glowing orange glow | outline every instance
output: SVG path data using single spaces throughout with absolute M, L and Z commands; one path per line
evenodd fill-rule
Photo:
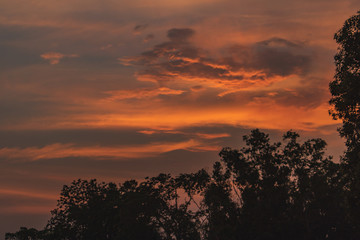
M 127 99 L 136 98 L 144 98 L 155 97 L 161 95 L 179 95 L 185 91 L 179 90 L 174 90 L 169 88 L 163 87 L 156 89 L 131 90 L 111 91 L 105 93 L 112 95 L 107 99 L 106 100 L 110 101 Z
M 288 129 L 311 130 L 324 125 L 334 124 L 334 121 L 328 115 L 328 104 L 323 104 L 315 108 L 303 108 L 296 106 L 284 106 L 278 105 L 268 98 L 254 98 L 253 102 L 243 106 L 235 104 L 234 106 L 216 106 L 209 108 L 199 109 L 195 106 L 179 106 L 176 108 L 171 108 L 153 105 L 152 107 L 148 107 L 147 111 L 137 111 L 130 106 L 122 105 L 121 110 L 130 112 L 124 114 L 116 113 L 116 105 L 107 106 L 115 112 L 111 114 L 90 114 L 72 115 L 65 118 L 58 117 L 54 118 L 45 118 L 18 126 L 15 125 L 16 129 L 55 129 L 88 128 L 125 128 L 161 129 L 174 130 L 181 127 L 192 126 L 204 126 L 216 124 L 226 124 L 234 126 L 241 126 L 249 128 L 254 128 L 258 127 L 262 128 L 286 130 Z M 138 108 L 146 108 L 145 106 L 138 105 Z M 42 124 L 47 121 L 46 125 Z
M 198 136 L 202 138 L 208 139 L 212 139 L 221 138 L 228 137 L 231 135 L 227 133 L 211 134 L 197 133 Z
M 102 115 L 100 116 L 95 115 L 81 116 L 81 118 L 75 117 L 72 122 L 59 122 L 58 127 L 82 126 L 83 127 L 134 127 L 159 129 L 163 128 L 168 129 L 174 129 L 187 126 L 197 125 L 227 124 L 236 126 L 240 125 L 250 128 L 258 127 L 270 129 L 289 129 L 294 128 L 302 130 L 310 130 L 323 125 L 334 124 L 334 121 L 327 115 L 328 109 L 327 103 L 314 109 L 307 109 L 299 108 L 295 106 L 291 107 L 272 105 L 271 101 L 259 99 L 257 103 L 256 102 L 244 107 L 239 106 L 238 111 L 234 111 L 234 107 L 219 107 L 208 109 L 193 109 L 189 107 L 186 109 L 163 109 L 163 111 L 155 110 L 151 113 L 138 113 L 125 115 L 119 114 Z M 312 123 L 312 125 L 304 124 L 305 123 Z M 191 114 L 188 114 L 190 110 Z

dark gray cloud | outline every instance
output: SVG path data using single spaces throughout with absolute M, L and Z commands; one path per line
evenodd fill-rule
M 262 80 L 274 76 L 288 76 L 294 74 L 301 75 L 306 74 L 309 70 L 313 56 L 311 49 L 303 44 L 297 43 L 281 38 L 272 38 L 247 46 L 235 45 L 228 47 L 222 57 L 213 57 L 206 50 L 196 46 L 190 41 L 195 32 L 194 30 L 187 28 L 182 29 L 170 29 L 167 34 L 169 41 L 154 46 L 151 50 L 143 52 L 140 56 L 122 60 L 125 62 L 143 67 L 138 72 L 139 75 L 145 75 L 150 77 L 159 82 L 172 79 L 176 76 L 191 78 L 200 78 L 231 81 L 239 81 L 244 80 L 244 76 L 236 73 L 241 70 L 245 71 L 256 71 L 260 73 L 247 77 L 248 80 Z
M 299 74 L 297 75 L 308 73 L 313 57 L 312 49 L 302 44 L 295 43 L 281 38 L 270 38 L 270 39 L 258 42 L 250 46 L 235 45 L 230 47 L 226 52 L 230 55 L 223 58 L 222 62 L 235 70 L 240 69 L 261 71 L 262 75 L 254 75 L 253 79 L 260 79 L 273 76 L 287 76 L 293 74 Z
M 181 29 L 175 28 L 168 30 L 167 37 L 171 40 L 169 41 L 181 43 L 188 42 L 191 37 L 195 34 L 195 31 L 189 28 L 183 28 Z
M 303 46 L 289 41 L 284 39 L 278 38 L 271 38 L 271 39 L 256 43 L 253 47 L 254 59 L 250 66 L 253 65 L 252 67 L 256 69 L 262 69 L 266 74 L 270 75 L 274 75 L 287 76 L 293 74 L 302 74 L 307 72 L 311 64 L 311 54 L 308 49 Z
M 208 57 L 206 51 L 193 45 L 190 41 L 191 37 L 195 34 L 194 30 L 186 28 L 182 29 L 174 29 L 169 30 L 167 35 L 169 41 L 156 45 L 151 50 L 144 52 L 138 57 L 126 59 L 123 59 L 124 62 L 144 66 L 146 67 L 139 71 L 139 74 L 154 77 L 156 81 L 160 82 L 171 79 L 174 74 L 189 77 L 197 77 L 213 79 L 240 80 L 244 77 L 240 75 L 232 75 L 229 70 L 220 67 L 212 66 L 217 63 L 217 60 Z
M 149 35 L 146 35 L 145 39 L 144 37 L 144 42 L 147 42 L 152 40 L 156 37 L 152 34 L 147 34 Z
M 190 88 L 192 89 L 190 90 L 195 91 L 199 91 L 203 89 L 204 89 L 204 87 L 200 85 L 197 85 Z
M 308 108 L 315 108 L 319 106 L 325 102 L 328 98 L 328 93 L 327 89 L 316 87 L 318 86 L 313 86 L 309 85 L 311 86 L 298 88 L 293 92 L 284 90 L 276 92 L 276 95 L 272 96 L 271 98 L 275 100 L 277 104 L 285 106 L 292 106 Z
M 134 31 L 139 32 L 145 30 L 148 26 L 148 24 L 140 24 L 138 25 L 137 25 L 134 27 Z

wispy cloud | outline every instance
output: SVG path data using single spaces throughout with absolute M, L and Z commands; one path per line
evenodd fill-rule
M 139 34 L 143 31 L 148 28 L 148 24 L 139 24 L 135 26 L 134 29 L 133 28 L 135 34 Z
M 57 196 L 46 193 L 42 193 L 32 192 L 24 190 L 20 190 L 10 189 L 0 188 L 0 195 L 18 196 L 30 198 L 36 198 L 52 200 L 56 200 L 57 198 Z
M 208 146 L 196 140 L 191 139 L 183 142 L 163 143 L 151 143 L 146 145 L 126 146 L 107 147 L 101 146 L 94 146 L 80 147 L 73 144 L 53 144 L 42 147 L 12 148 L 0 148 L 0 157 L 7 159 L 19 159 L 27 161 L 34 161 L 44 159 L 50 159 L 74 157 L 90 157 L 96 159 L 123 159 L 147 157 L 154 156 L 163 153 L 181 149 L 191 151 L 201 151 L 218 149 L 220 147 L 214 146 Z
M 207 139 L 214 139 L 223 138 L 230 137 L 231 135 L 227 133 L 212 133 L 214 134 L 206 133 L 196 133 L 196 135 L 202 138 Z
M 65 58 L 75 58 L 80 56 L 76 54 L 64 54 L 57 52 L 47 52 L 41 55 L 40 55 L 43 59 L 48 60 L 51 65 L 54 65 L 59 63 L 60 61 L 61 60 Z

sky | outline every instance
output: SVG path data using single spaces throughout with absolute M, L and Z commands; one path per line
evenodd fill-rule
M 50 216 L 50 210 L 54 209 L 62 186 L 78 178 L 105 181 L 121 182 L 127 179 L 140 179 L 163 172 L 176 174 L 210 168 L 222 147 L 242 148 L 242 137 L 256 127 L 269 134 L 274 141 L 281 140 L 282 134 L 291 129 L 300 133 L 302 139 L 321 137 L 328 142 L 327 153 L 337 159 L 344 149 L 344 144 L 336 130 L 340 122 L 331 119 L 328 113 L 330 96 L 328 86 L 334 75 L 333 57 L 338 47 L 332 37 L 347 18 L 356 13 L 360 8 L 359 0 L 196 0 L 115 0 L 10 0 L 0 0 L 0 224 L 0 233 L 15 231 L 21 226 L 42 228 Z

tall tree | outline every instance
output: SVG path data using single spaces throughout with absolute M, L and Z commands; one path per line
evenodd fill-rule
M 334 119 L 341 119 L 343 123 L 339 133 L 346 139 L 347 150 L 342 160 L 342 172 L 346 186 L 347 192 L 346 196 L 349 216 L 351 220 L 353 228 L 357 233 L 356 239 L 360 239 L 360 10 L 357 14 L 346 20 L 342 28 L 333 36 L 338 44 L 338 52 L 335 56 L 336 72 L 334 79 L 330 84 L 330 89 L 332 96 L 330 103 L 334 108 L 330 111 Z
M 350 147 L 353 144 L 358 144 L 360 139 L 360 10 L 358 14 L 353 16 L 346 20 L 342 28 L 335 34 L 334 38 L 338 44 L 338 51 L 334 58 L 336 66 L 336 73 L 333 80 L 330 84 L 330 91 L 332 95 L 330 102 L 333 108 L 330 112 L 335 119 L 340 119 L 344 122 L 340 132 L 347 140 Z

